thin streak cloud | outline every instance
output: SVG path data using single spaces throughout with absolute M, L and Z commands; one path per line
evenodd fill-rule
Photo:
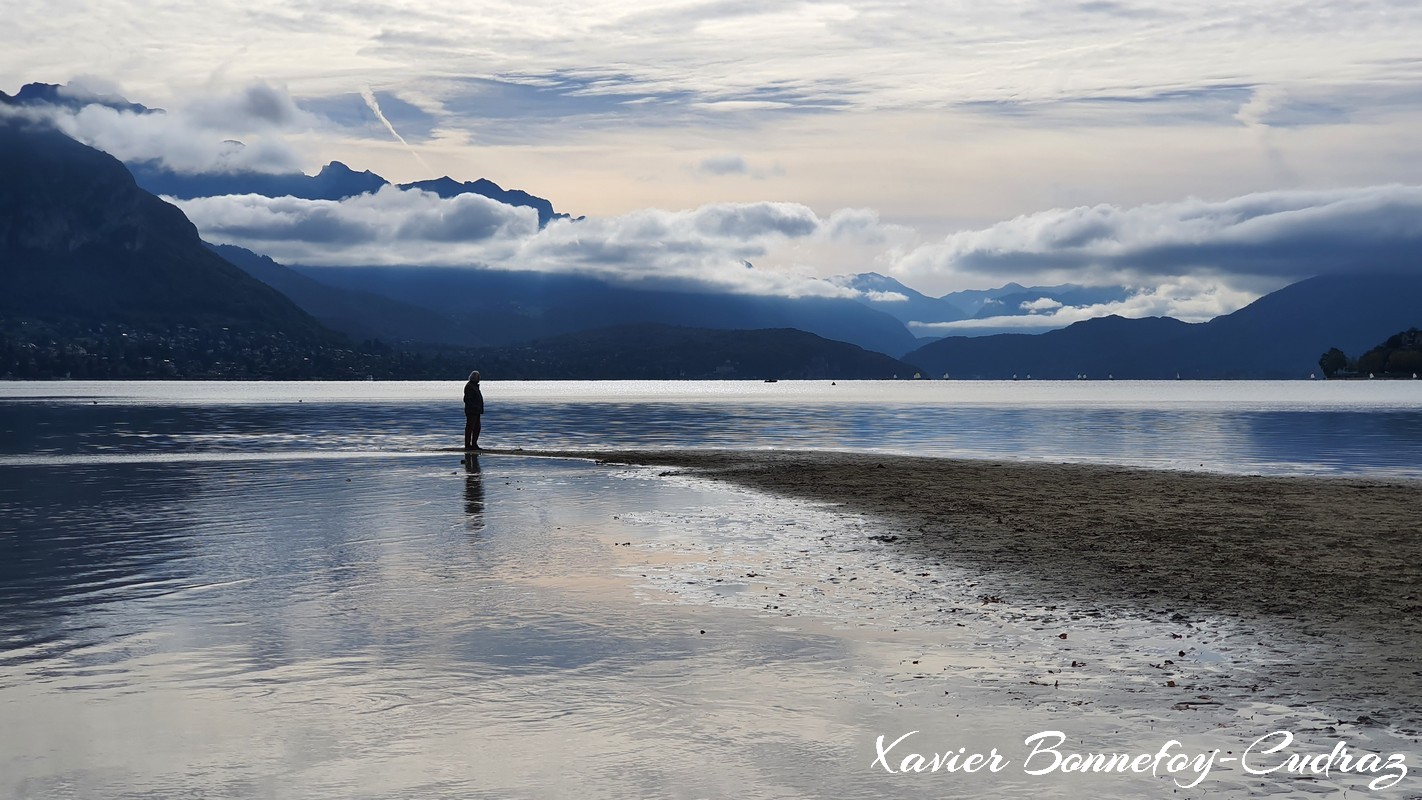
M 395 139 L 429 172 L 433 172 L 428 163 L 420 155 L 398 132 L 382 111 L 378 101 L 370 87 L 364 85 L 360 91 L 360 96 L 378 120 L 391 135 Z

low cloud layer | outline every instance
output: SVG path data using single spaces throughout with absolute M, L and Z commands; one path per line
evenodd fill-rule
M 1338 271 L 1417 271 L 1422 267 L 1422 187 L 1393 185 L 1322 190 L 1264 192 L 1216 202 L 1193 199 L 1172 203 L 1124 207 L 1105 205 L 1059 209 L 1023 216 L 983 229 L 952 234 L 942 241 L 915 249 L 897 262 L 893 273 L 907 283 L 952 273 L 990 276 L 1083 274 L 1127 284 L 1177 276 L 1204 275 L 1291 280 Z
M 806 206 L 788 203 L 713 204 L 686 211 L 645 210 L 617 217 L 577 221 L 556 220 L 540 231 L 534 210 L 510 206 L 472 194 L 443 199 L 431 193 L 388 186 L 376 193 L 335 201 L 241 195 L 175 201 L 210 241 L 240 245 L 292 264 L 477 266 L 491 268 L 592 274 L 615 280 L 689 284 L 754 294 L 852 296 L 856 293 L 815 277 L 791 271 L 760 270 L 749 265 L 787 241 L 829 241 L 862 224 L 862 212 L 845 211 L 823 219 Z
M 450 198 L 392 188 L 338 202 L 244 196 L 213 197 L 178 203 L 209 240 L 246 246 L 287 263 L 359 265 L 446 265 L 591 274 L 623 282 L 660 281 L 757 294 L 855 296 L 855 292 L 818 277 L 847 265 L 823 261 L 823 253 L 868 253 L 848 271 L 886 270 L 916 289 L 946 280 L 978 286 L 1061 283 L 1142 287 L 1125 301 L 1087 306 L 1064 305 L 1048 298 L 1028 301 L 998 317 L 918 327 L 924 333 L 987 328 L 1045 329 L 1101 315 L 1166 316 L 1197 322 L 1233 311 L 1289 281 L 1340 270 L 1422 270 L 1422 187 L 1386 186 L 1348 189 L 1261 193 L 1219 202 L 1195 200 L 1125 208 L 1107 205 L 1055 210 L 1021 217 L 915 248 L 905 246 L 905 229 L 884 223 L 871 211 L 851 208 L 823 216 L 797 203 L 725 203 L 678 211 L 649 209 L 613 217 L 555 222 L 540 230 L 533 212 L 469 194 Z
M 461 195 L 446 199 L 425 191 L 405 191 L 388 185 L 376 193 L 360 195 L 343 201 L 308 200 L 291 197 L 270 198 L 258 195 L 228 195 L 175 202 L 210 240 L 244 246 L 290 263 L 381 264 L 463 260 L 504 243 L 535 233 L 539 227 L 535 209 L 507 205 L 478 195 Z

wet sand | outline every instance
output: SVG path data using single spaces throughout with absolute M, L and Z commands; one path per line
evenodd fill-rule
M 590 457 L 605 462 L 667 467 L 768 492 L 829 503 L 882 520 L 883 528 L 867 537 L 908 557 L 972 568 L 984 574 L 982 601 L 1031 608 L 1068 608 L 1087 613 L 1129 613 L 1176 623 L 1222 617 L 1247 633 L 1253 624 L 1290 640 L 1258 643 L 1279 652 L 1268 679 L 1315 698 L 1347 721 L 1375 722 L 1415 736 L 1422 722 L 1422 483 L 1403 480 L 1265 477 L 1140 470 L 1091 465 L 1031 464 L 825 452 L 717 451 L 607 451 L 556 455 Z

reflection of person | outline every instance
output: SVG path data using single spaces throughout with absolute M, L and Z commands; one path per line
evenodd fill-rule
M 479 387 L 480 375 L 479 371 L 472 371 L 463 391 L 464 407 L 466 418 L 464 438 L 464 450 L 479 450 L 478 440 L 481 428 L 481 416 L 484 410 L 484 403 L 481 391 Z
M 466 514 L 468 515 L 467 528 L 472 531 L 478 531 L 484 528 L 483 512 L 484 508 L 484 490 L 479 460 L 472 455 L 464 459 L 466 478 L 464 493 Z

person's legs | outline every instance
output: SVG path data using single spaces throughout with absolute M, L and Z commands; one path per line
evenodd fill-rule
M 479 416 L 476 414 L 466 414 L 466 423 L 464 433 L 464 449 L 472 449 L 477 438 Z

